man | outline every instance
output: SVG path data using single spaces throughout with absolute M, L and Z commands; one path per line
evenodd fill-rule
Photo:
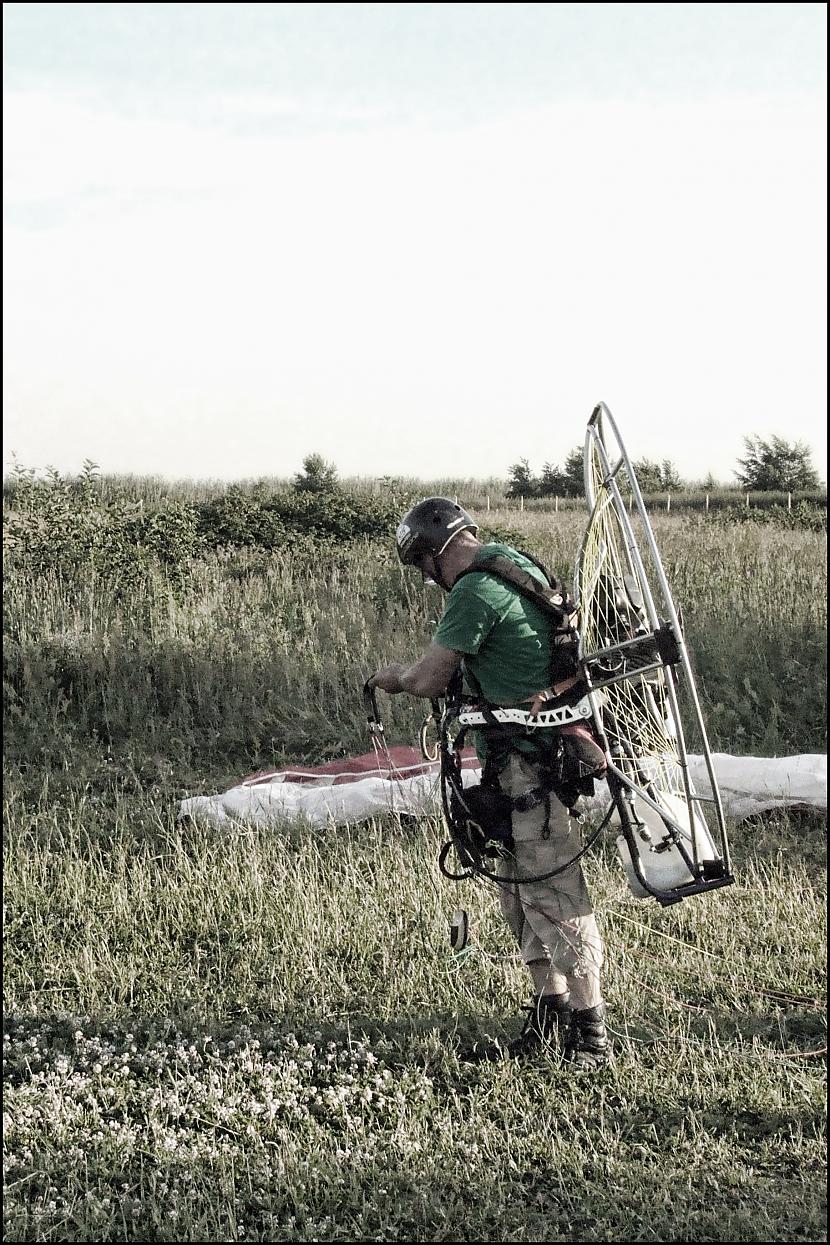
M 485 747 L 502 793 L 523 805 L 511 813 L 513 856 L 499 862 L 501 908 L 529 970 L 535 993 L 522 1034 L 508 1046 L 512 1057 L 558 1048 L 574 1069 L 593 1072 L 611 1059 L 600 984 L 603 949 L 580 863 L 570 863 L 582 849 L 579 825 L 544 779 L 550 771 L 536 741 L 547 735 L 542 747 L 554 747 L 550 733 L 541 729 L 529 735 L 500 738 L 493 728 L 485 732 Z M 480 543 L 477 524 L 460 505 L 441 497 L 423 500 L 406 514 L 396 532 L 396 547 L 402 563 L 418 567 L 425 581 L 435 581 L 449 596 L 429 650 L 410 666 L 395 663 L 378 670 L 368 683 L 390 694 L 406 693 L 431 698 L 443 693 L 460 666 L 474 689 L 489 705 L 525 707 L 537 712 L 550 681 L 553 622 L 543 610 L 509 583 L 487 572 L 487 559 L 502 554 L 547 587 L 542 570 L 510 546 Z M 537 882 L 516 882 L 560 869 L 553 877 Z M 541 788 L 546 798 L 532 802 Z

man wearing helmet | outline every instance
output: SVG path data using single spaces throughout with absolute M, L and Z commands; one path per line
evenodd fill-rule
M 501 791 L 514 803 L 511 819 L 513 857 L 499 862 L 501 910 L 518 942 L 536 992 L 522 1033 L 508 1048 L 515 1057 L 558 1046 L 574 1068 L 592 1072 L 611 1058 L 600 985 L 603 948 L 581 866 L 575 859 L 581 849 L 579 826 L 550 786 L 539 786 L 544 768 L 536 735 L 501 740 L 491 732 L 477 745 Z M 487 570 L 487 560 L 502 556 L 548 587 L 543 570 L 523 554 L 506 545 L 481 543 L 476 522 L 461 506 L 445 498 L 428 498 L 409 510 L 397 528 L 396 547 L 402 563 L 418 567 L 425 581 L 435 581 L 448 596 L 430 649 L 411 665 L 396 663 L 376 671 L 368 685 L 389 692 L 432 698 L 444 692 L 459 668 L 485 704 L 540 709 L 540 692 L 550 684 L 552 621 L 528 596 Z M 553 872 L 554 876 L 535 882 L 514 881 Z M 542 788 L 546 793 L 543 801 L 529 799 Z

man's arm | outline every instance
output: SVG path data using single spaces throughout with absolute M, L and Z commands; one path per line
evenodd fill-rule
M 369 680 L 369 686 L 394 694 L 405 692 L 416 696 L 430 698 L 438 695 L 445 690 L 462 660 L 463 654 L 433 642 L 426 653 L 410 667 L 395 663 L 379 670 Z

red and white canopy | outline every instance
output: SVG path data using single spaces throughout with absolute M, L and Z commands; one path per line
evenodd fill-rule
M 180 803 L 179 818 L 204 818 L 216 824 L 245 823 L 276 825 L 286 820 L 301 819 L 318 826 L 349 823 L 384 813 L 437 814 L 441 808 L 438 787 L 438 762 L 425 761 L 418 749 L 400 746 L 316 765 L 257 771 L 221 794 L 188 798 Z M 826 755 L 806 754 L 781 758 L 738 757 L 715 752 L 712 759 L 725 812 L 737 820 L 771 809 L 787 807 L 810 807 L 827 810 Z M 703 798 L 712 793 L 703 757 L 689 756 L 690 773 L 695 789 Z M 462 778 L 465 785 L 480 781 L 479 761 L 471 748 L 462 752 Z M 599 782 L 593 803 L 598 809 L 608 804 L 605 785 Z

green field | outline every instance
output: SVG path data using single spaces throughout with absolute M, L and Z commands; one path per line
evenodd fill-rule
M 4 1116 L 6 1239 L 16 1241 L 445 1240 L 826 1241 L 825 817 L 775 815 L 731 827 L 737 884 L 664 910 L 629 895 L 608 839 L 586 866 L 608 952 L 607 991 L 616 1065 L 595 1079 L 576 1080 L 559 1066 L 470 1060 L 473 1043 L 513 1037 L 528 986 L 489 891 L 443 879 L 435 866 L 443 831 L 433 818 L 402 824 L 393 816 L 330 830 L 179 827 L 174 814 L 183 796 L 220 791 L 256 768 L 367 751 L 361 684 L 383 662 L 415 656 L 428 641 L 442 599 L 397 566 L 388 531 L 198 548 L 183 527 L 144 525 L 135 557 L 114 558 L 108 513 L 90 500 L 83 524 L 39 512 L 30 526 L 50 539 L 9 545 L 5 583 Z M 826 751 L 826 532 L 805 527 L 670 514 L 653 520 L 693 654 L 713 748 L 737 754 L 776 755 Z M 510 508 L 487 512 L 488 533 L 518 541 L 568 578 L 585 517 Z M 424 707 L 401 697 L 382 701 L 390 741 L 412 743 Z M 448 918 L 458 905 L 470 911 L 475 949 L 455 958 L 448 947 Z

